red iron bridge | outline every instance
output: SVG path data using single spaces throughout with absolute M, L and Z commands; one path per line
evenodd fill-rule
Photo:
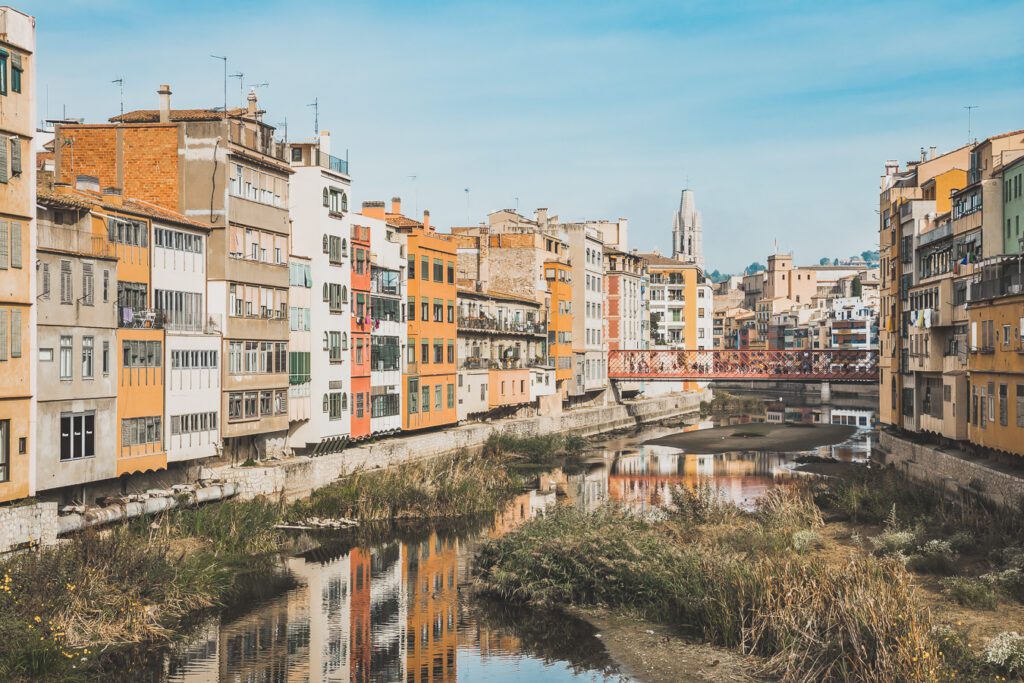
M 835 349 L 809 350 L 615 350 L 609 352 L 608 377 L 613 380 L 685 380 L 698 381 L 729 380 L 867 382 L 878 382 L 878 351 Z

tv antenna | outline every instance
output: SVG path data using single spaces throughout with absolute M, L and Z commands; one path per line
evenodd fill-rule
M 973 141 L 972 132 L 972 111 L 980 107 L 977 105 L 968 105 L 963 107 L 963 108 L 967 110 L 968 116 L 968 143 L 971 143 Z
M 318 98 L 315 98 L 313 103 L 306 105 L 314 109 L 314 139 L 319 137 L 318 109 Z
M 285 145 L 288 141 L 288 124 L 286 116 L 281 124 L 277 124 L 282 127 L 283 131 Z
M 110 82 L 118 85 L 120 90 L 120 116 L 123 120 L 124 110 L 124 80 L 123 76 L 113 80 Z
M 210 54 L 211 58 L 222 60 L 223 64 L 223 98 L 224 96 L 223 105 L 223 115 L 226 120 L 227 116 L 227 81 L 228 77 L 227 70 L 227 57 L 214 55 Z
M 408 178 L 412 181 L 414 189 L 414 199 L 415 215 L 419 215 L 418 200 L 418 187 L 416 183 L 417 179 L 417 175 L 409 175 Z
M 245 106 L 245 98 L 243 82 L 244 76 L 243 72 L 239 71 L 228 76 L 230 78 L 237 78 L 239 82 L 240 102 L 240 106 L 244 108 Z

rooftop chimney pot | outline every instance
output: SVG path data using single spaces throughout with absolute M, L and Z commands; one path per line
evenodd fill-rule
M 171 102 L 170 98 L 172 93 L 169 84 L 162 84 L 158 91 L 160 108 L 159 109 L 159 121 L 162 123 L 169 123 L 170 121 Z
M 391 214 L 401 214 L 401 198 L 396 196 L 391 198 Z

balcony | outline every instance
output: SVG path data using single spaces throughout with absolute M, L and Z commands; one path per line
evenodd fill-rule
M 119 328 L 138 329 L 163 329 L 165 325 L 166 319 L 164 312 L 158 309 L 140 308 L 129 306 L 117 306 L 117 319 Z
M 1002 297 L 1024 294 L 1024 273 L 1019 272 L 1004 272 L 999 276 L 987 278 L 983 276 L 982 278 L 974 281 L 969 284 L 967 299 L 968 303 L 973 303 L 990 300 Z
M 321 167 L 343 175 L 349 175 L 349 163 L 347 159 L 341 159 L 317 150 L 317 165 Z
M 37 250 L 50 250 L 83 255 L 91 257 L 112 258 L 116 255 L 115 246 L 107 239 L 106 235 L 98 235 L 91 232 L 54 226 L 40 222 L 40 228 L 37 233 Z
M 459 316 L 458 321 L 458 329 L 463 330 L 468 330 L 486 332 L 497 334 L 547 336 L 547 323 L 530 321 L 517 321 L 501 320 L 485 317 L 467 317 Z

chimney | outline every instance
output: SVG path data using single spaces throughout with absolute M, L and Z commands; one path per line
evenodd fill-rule
M 924 147 L 920 147 L 920 162 L 924 162 L 928 160 L 927 153 Z
M 362 204 L 362 214 L 368 217 L 377 218 L 382 220 L 385 219 L 385 213 L 384 208 L 386 204 L 382 201 L 364 201 Z
M 87 191 L 96 193 L 100 193 L 100 186 L 98 177 L 87 175 L 78 175 L 76 179 L 75 189 L 82 191 Z
M 885 175 L 890 176 L 894 175 L 898 172 L 899 166 L 899 162 L 896 160 L 887 160 L 885 163 Z
M 247 97 L 247 116 L 255 118 L 257 114 L 257 96 L 254 89 L 250 89 L 250 91 Z
M 401 214 L 401 198 L 396 196 L 391 198 L 391 209 L 390 213 L 395 214 Z
M 535 210 L 535 219 L 538 224 L 542 227 L 546 225 L 548 218 L 548 208 L 539 208 Z
M 323 154 L 330 155 L 331 151 L 331 146 L 330 131 L 321 131 L 319 137 L 319 146 L 320 150 Z
M 931 146 L 929 149 L 929 159 L 933 159 L 936 157 L 936 153 L 937 149 L 936 146 Z
M 424 210 L 423 213 L 423 220 L 422 222 L 425 230 L 431 230 L 430 223 L 430 214 L 429 210 Z
M 158 92 L 160 100 L 159 117 L 159 121 L 162 123 L 169 123 L 170 119 L 171 103 L 170 98 L 172 93 L 169 84 L 162 84 Z

